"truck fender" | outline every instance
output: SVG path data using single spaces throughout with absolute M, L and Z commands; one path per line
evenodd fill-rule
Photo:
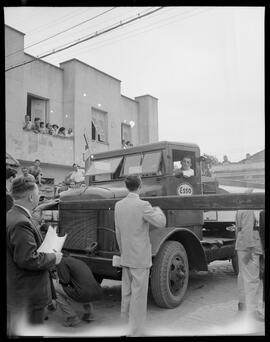
M 150 239 L 152 247 L 152 258 L 154 258 L 158 253 L 164 242 L 169 240 L 172 241 L 177 241 L 181 243 L 184 247 L 187 253 L 189 265 L 189 269 L 195 269 L 201 271 L 207 271 L 208 269 L 206 256 L 204 250 L 200 241 L 197 237 L 193 232 L 186 228 L 167 227 L 162 229 L 156 229 L 150 230 Z

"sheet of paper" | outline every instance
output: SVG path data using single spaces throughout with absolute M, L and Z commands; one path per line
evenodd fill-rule
M 55 229 L 50 226 L 49 227 L 46 235 L 41 245 L 38 249 L 37 252 L 50 253 L 52 253 L 56 251 L 59 252 L 61 251 L 66 239 L 67 235 L 66 233 L 65 236 L 61 237 L 58 236 Z

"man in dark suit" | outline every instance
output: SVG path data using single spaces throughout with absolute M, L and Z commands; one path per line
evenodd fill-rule
M 44 319 L 44 311 L 51 299 L 52 289 L 49 274 L 50 269 L 61 261 L 62 253 L 39 253 L 37 250 L 43 240 L 41 235 L 34 223 L 31 216 L 33 209 L 38 205 L 39 199 L 39 192 L 37 184 L 31 178 L 20 176 L 13 181 L 11 189 L 11 194 L 14 200 L 14 207 L 7 212 L 7 300 L 8 320 L 8 335 L 16 335 L 16 325 L 18 319 L 24 314 L 30 324 L 42 324 Z
M 6 167 L 6 212 L 12 208 L 14 202 L 12 197 L 10 193 L 10 190 L 12 183 L 16 177 L 17 173 L 17 170 L 14 169 L 9 167 Z

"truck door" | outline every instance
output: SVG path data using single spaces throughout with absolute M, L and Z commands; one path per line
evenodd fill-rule
M 194 151 L 193 152 L 184 150 L 172 149 L 171 158 L 170 157 L 171 163 L 172 176 L 168 177 L 167 195 L 189 196 L 202 193 L 201 182 L 201 175 L 200 166 L 197 158 Z M 170 213 L 172 223 L 175 226 L 201 226 L 203 223 L 203 211 L 194 210 L 174 210 Z M 190 168 L 194 170 L 194 175 L 189 177 L 184 175 L 175 176 L 174 173 L 177 174 L 177 171 L 182 169 L 183 161 L 184 157 L 188 157 L 191 161 Z

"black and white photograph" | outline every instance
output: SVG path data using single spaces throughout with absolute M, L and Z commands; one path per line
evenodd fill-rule
M 171 5 L 157 6 L 137 5 L 136 1 L 126 5 L 70 5 L 35 4 L 31 1 L 19 1 L 16 6 L 6 0 L 3 8 L 6 182 L 6 324 L 6 338 L 35 337 L 75 338 L 124 337 L 265 336 L 265 24 L 266 5 Z

